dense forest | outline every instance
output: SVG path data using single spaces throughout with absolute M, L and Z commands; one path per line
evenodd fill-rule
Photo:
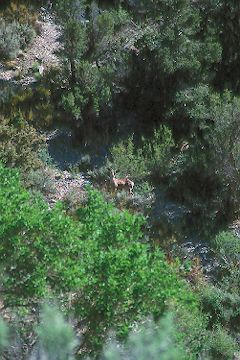
M 240 359 L 240 141 L 240 3 L 231 0 L 1 0 L 0 7 L 0 264 L 1 271 L 0 294 L 0 359 L 52 360 L 83 359 L 128 360 L 235 360 Z

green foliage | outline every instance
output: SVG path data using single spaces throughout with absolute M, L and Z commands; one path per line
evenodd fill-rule
M 238 45 L 239 39 L 239 33 L 240 25 L 238 21 L 238 15 L 240 10 L 239 3 L 232 0 L 221 0 L 214 3 L 213 9 L 208 13 L 214 15 L 215 25 L 221 35 L 220 38 L 221 44 L 223 49 L 222 60 L 218 67 L 217 78 L 217 83 L 220 89 L 230 88 L 239 93 L 240 88 L 239 75 L 239 66 L 238 66 L 240 54 Z
M 10 119 L 1 118 L 0 123 L 0 135 L 1 139 L 0 148 L 0 161 L 7 166 L 12 167 L 18 167 L 25 171 L 25 170 L 37 168 L 41 166 L 42 164 L 37 154 L 44 145 L 44 138 L 38 134 L 36 130 L 25 122 L 20 114 L 14 118 Z
M 48 169 L 41 169 L 43 168 L 35 170 L 30 170 L 28 174 L 25 175 L 24 179 L 25 185 L 33 190 L 38 191 L 42 193 L 47 195 L 52 193 L 52 194 L 56 192 L 56 190 L 54 182 L 51 171 Z
M 37 333 L 39 338 L 40 349 L 44 351 L 44 354 L 47 360 L 69 360 L 73 359 L 73 353 L 74 349 L 78 343 L 76 339 L 72 327 L 64 319 L 62 314 L 55 308 L 49 306 L 45 306 L 42 311 L 41 322 L 37 329 Z
M 7 347 L 8 343 L 8 338 L 9 332 L 7 327 L 5 323 L 1 318 L 0 321 L 0 354 L 1 354 L 3 350 Z
M 191 128 L 194 136 L 198 130 L 204 129 L 204 124 L 206 127 L 206 121 L 210 119 L 211 105 L 211 97 L 212 93 L 211 88 L 207 85 L 200 84 L 200 85 L 180 91 L 176 95 L 176 105 L 178 113 L 182 113 L 189 118 L 191 122 L 187 128 Z
M 238 349 L 238 347 L 236 341 L 230 336 L 228 332 L 219 326 L 216 326 L 216 327 L 211 336 L 210 341 L 210 349 L 211 359 L 215 360 L 213 359 L 229 360 L 234 358 L 234 354 Z
M 128 33 L 127 30 L 131 23 L 131 19 L 130 14 L 121 7 L 117 9 L 110 9 L 107 11 L 101 12 L 93 6 L 91 13 L 89 31 L 91 35 L 91 41 L 90 46 L 92 49 L 91 56 L 101 67 L 104 64 L 108 64 L 112 69 L 114 73 L 114 81 L 117 83 L 121 82 L 121 78 L 122 74 L 128 71 L 126 66 L 128 62 L 129 56 L 127 52 L 122 50 L 126 45 Z
M 42 128 L 50 126 L 55 118 L 57 117 L 54 110 L 54 106 L 52 102 L 52 94 L 48 87 L 44 83 L 40 83 L 34 88 L 29 87 L 22 89 L 21 88 L 13 89 L 8 92 L 3 90 L 3 94 L 2 99 L 0 96 L 1 105 L 4 116 L 8 118 L 13 118 L 18 117 L 20 112 L 25 120 L 29 123 L 34 125 L 38 128 Z
M 3 59 L 14 59 L 17 55 L 20 50 L 20 41 L 21 41 L 17 23 L 14 22 L 9 24 L 4 21 L 4 20 L 0 18 L 0 58 Z
M 27 1 L 15 0 L 11 1 L 10 0 L 8 5 L 4 10 L 1 15 L 9 22 L 14 22 L 14 21 L 22 25 L 31 25 L 33 28 L 35 25 L 35 23 L 37 19 L 37 13 L 32 9 L 34 8 L 28 6 Z
M 43 148 L 39 150 L 38 154 L 39 158 L 45 166 L 55 167 L 54 166 L 54 161 L 52 157 L 51 157 L 47 148 L 48 147 L 43 147 Z
M 27 46 L 33 39 L 36 35 L 36 33 L 33 27 L 27 24 L 19 24 L 17 32 L 19 33 L 20 39 L 20 48 L 24 50 Z
M 2 180 L 0 190 L 0 201 L 2 209 L 0 223 L 0 236 L 1 240 L 0 249 L 3 270 L 5 275 L 3 285 L 6 292 L 6 299 L 7 303 L 22 304 L 25 298 L 34 301 L 34 298 L 44 296 L 49 290 L 49 285 L 54 290 L 63 291 L 70 288 L 74 289 L 74 285 L 78 282 L 74 275 L 76 270 L 81 277 L 81 269 L 77 266 L 79 253 L 79 247 L 78 240 L 80 233 L 79 229 L 71 219 L 65 216 L 61 209 L 57 207 L 50 213 L 46 204 L 39 198 L 31 198 L 28 192 L 25 191 L 20 183 L 18 174 L 15 170 L 11 170 L 1 167 L 0 170 Z
M 2 281 L 5 292 L 5 300 L 7 304 L 22 304 L 31 300 L 43 297 L 51 291 L 57 294 L 69 291 L 75 292 L 74 311 L 82 319 L 89 330 L 85 337 L 85 343 L 91 349 L 101 347 L 102 342 L 110 329 L 115 329 L 119 335 L 123 336 L 127 334 L 132 323 L 152 313 L 156 319 L 163 314 L 170 304 L 181 304 L 195 310 L 198 302 L 196 297 L 189 289 L 186 283 L 178 278 L 174 269 L 168 265 L 162 252 L 157 249 L 151 252 L 148 245 L 141 241 L 142 236 L 141 227 L 143 223 L 143 219 L 126 212 L 119 212 L 109 204 L 105 203 L 101 195 L 92 190 L 88 190 L 88 201 L 86 207 L 78 209 L 79 222 L 74 221 L 64 213 L 59 205 L 50 211 L 40 198 L 31 198 L 20 184 L 18 175 L 15 171 L 0 167 L 1 184 L 0 189 L 0 203 L 2 209 L 0 223 L 0 254 L 2 261 L 2 270 L 5 276 Z
M 190 360 L 183 348 L 183 344 L 176 343 L 176 330 L 174 325 L 174 321 L 172 316 L 168 314 L 157 324 L 149 321 L 136 332 L 132 332 L 126 344 L 121 347 L 117 344 L 111 344 L 104 352 L 103 359 L 108 360 L 132 360 L 136 359 L 141 360 L 149 359 L 156 360 L 160 359 L 163 360 Z
M 176 332 L 176 338 L 179 342 L 184 344 L 187 353 L 189 357 L 188 359 L 198 359 L 200 355 L 205 355 L 208 350 L 208 342 L 209 334 L 207 330 L 208 320 L 206 315 L 197 310 L 190 312 L 187 308 L 179 307 L 173 313 Z
M 9 6 L 2 14 L 0 12 L 0 58 L 5 60 L 10 59 L 15 59 L 21 48 L 23 51 L 26 47 L 32 40 L 36 34 L 34 29 L 34 25 L 36 20 L 36 16 L 30 13 L 25 5 L 11 2 Z
M 64 48 L 61 53 L 65 65 L 61 75 L 62 79 L 57 86 L 61 94 L 61 106 L 66 111 L 69 116 L 77 121 L 78 125 L 86 127 L 91 125 L 95 118 L 99 116 L 102 109 L 108 107 L 112 98 L 112 93 L 118 73 L 118 69 L 115 65 L 116 61 L 112 61 L 113 53 L 115 58 L 119 57 L 115 50 L 109 55 L 110 42 L 109 38 L 113 38 L 117 28 L 122 26 L 127 22 L 128 14 L 122 10 L 99 13 L 97 6 L 92 3 L 90 11 L 90 20 L 87 24 L 82 16 L 86 10 L 84 2 L 68 0 L 69 1 L 58 1 L 56 7 L 59 20 L 63 27 L 63 36 Z
M 126 140 L 127 141 L 122 141 L 112 147 L 110 151 L 111 157 L 111 165 L 114 170 L 118 172 L 119 176 L 120 177 L 128 175 L 135 180 L 138 180 L 143 178 L 147 175 L 148 171 L 147 166 L 144 155 L 143 149 L 136 147 L 133 140 L 133 135 Z
M 221 96 L 217 95 L 213 98 L 212 115 L 212 119 L 214 122 L 214 127 L 211 134 L 211 139 L 214 149 L 214 155 L 216 166 L 216 172 L 221 179 L 224 187 L 224 190 L 228 192 L 228 196 L 230 197 L 230 201 L 235 208 L 238 207 L 239 186 L 240 170 L 240 164 L 239 160 L 240 156 L 240 148 L 239 144 L 240 138 L 239 125 L 240 103 L 240 99 L 232 96 L 230 92 L 226 92 Z
M 217 322 L 230 327 L 239 331 L 238 319 L 240 314 L 240 304 L 239 287 L 240 283 L 239 260 L 239 238 L 229 231 L 227 232 L 222 232 L 218 235 L 216 237 L 214 241 L 215 251 L 218 263 L 218 277 L 219 281 L 214 285 L 206 284 L 200 288 L 201 299 L 205 310 L 211 314 L 211 323 L 213 324 Z
M 166 126 L 160 126 L 156 131 L 155 129 L 153 136 L 149 141 L 143 139 L 143 149 L 147 163 L 149 169 L 153 175 L 164 176 L 167 172 L 169 168 L 170 162 L 172 155 L 172 151 L 174 147 L 174 142 L 171 130 Z
M 154 188 L 149 182 L 145 181 L 138 184 L 136 185 L 134 189 L 134 199 L 133 197 L 134 204 L 133 202 L 134 207 L 138 210 L 140 209 L 144 214 L 147 214 L 148 210 L 150 210 L 155 200 L 154 189 Z
M 142 142 L 141 146 L 137 148 L 133 140 L 133 136 L 129 137 L 126 141 L 122 141 L 111 148 L 110 152 L 111 156 L 111 160 L 109 164 L 111 167 L 119 172 L 120 176 L 126 176 L 127 173 L 135 180 L 139 181 L 149 174 L 160 177 L 166 176 L 169 167 L 172 154 L 172 150 L 174 146 L 174 141 L 172 135 L 171 130 L 165 126 L 162 126 L 155 130 L 153 135 L 150 139 L 142 138 Z
M 214 243 L 214 244 L 216 248 L 216 253 L 217 255 L 225 265 L 225 266 L 230 267 L 230 266 L 235 264 L 237 265 L 239 261 L 240 245 L 239 238 L 231 232 L 229 231 L 225 231 L 227 232 L 222 232 L 216 236 Z
M 93 67 L 89 62 L 80 61 L 76 66 L 75 74 L 76 78 L 75 85 L 70 92 L 69 90 L 66 94 L 63 93 L 61 101 L 64 110 L 76 120 L 79 120 L 81 124 L 86 117 L 90 116 L 94 114 L 98 116 L 102 105 L 107 104 L 110 99 L 111 91 L 109 85 L 106 80 L 107 76 L 107 69 L 101 69 L 100 71 L 97 67 Z
M 233 216 L 234 212 L 238 210 L 239 182 L 239 157 L 240 153 L 239 142 L 239 128 L 238 123 L 240 107 L 239 98 L 226 91 L 222 94 L 214 93 L 209 86 L 202 85 L 197 87 L 185 90 L 178 93 L 176 99 L 176 104 L 177 112 L 180 116 L 185 118 L 182 128 L 189 131 L 189 147 L 188 151 L 179 153 L 175 160 L 172 169 L 173 175 L 172 179 L 178 178 L 181 182 L 191 174 L 194 181 L 192 187 L 196 187 L 198 181 L 205 184 L 205 189 L 212 189 L 207 193 L 208 198 L 212 195 L 212 202 L 215 201 L 215 206 L 223 212 L 228 213 L 229 217 Z
M 82 235 L 85 240 L 82 254 L 85 264 L 84 293 L 80 295 L 77 301 L 79 312 L 84 318 L 88 319 L 88 326 L 91 330 L 92 338 L 88 338 L 88 342 L 97 345 L 107 329 L 114 328 L 122 335 L 126 334 L 131 323 L 144 315 L 151 313 L 156 317 L 160 316 L 171 302 L 182 303 L 194 308 L 194 296 L 188 292 L 184 284 L 175 275 L 173 269 L 168 266 L 162 253 L 156 249 L 152 254 L 147 245 L 139 241 L 141 234 L 140 228 L 143 220 L 126 212 L 116 212 L 111 205 L 104 203 L 100 195 L 90 191 L 87 207 L 79 210 L 78 216 L 82 224 Z
M 127 24 L 130 18 L 130 17 L 127 11 L 120 7 L 120 8 L 116 10 L 114 9 L 110 9 L 109 11 L 105 11 L 97 16 L 95 23 L 92 24 L 96 33 L 95 36 L 97 38 L 96 40 L 99 44 L 100 47 L 101 43 L 100 41 L 105 37 L 103 36 L 107 36 L 109 37 L 116 33 L 117 30 L 122 26 Z
M 210 313 L 211 319 L 211 324 L 220 323 L 226 325 L 230 325 L 236 327 L 237 325 L 238 318 L 240 314 L 240 297 L 237 290 L 232 287 L 233 283 L 231 278 L 225 278 L 223 282 L 219 283 L 218 286 L 204 284 L 206 285 L 200 289 L 202 303 L 205 310 Z
M 75 188 L 67 192 L 66 196 L 64 198 L 64 205 L 70 214 L 75 214 L 75 213 L 79 208 L 80 207 L 86 204 L 86 193 L 81 189 Z
M 180 89 L 185 89 L 201 82 L 206 82 L 210 77 L 212 64 L 218 62 L 221 56 L 221 49 L 216 34 L 216 30 L 209 27 L 209 23 L 207 23 L 204 31 L 201 31 L 201 15 L 195 3 L 185 0 L 181 1 L 177 0 L 160 0 L 152 2 L 146 1 L 141 1 L 141 5 L 144 10 L 146 18 L 144 29 L 141 34 L 134 43 L 139 52 L 138 56 L 134 58 L 131 76 L 131 80 L 127 82 L 131 91 L 137 92 L 137 104 L 144 113 L 148 110 L 147 115 L 152 117 L 155 121 L 159 121 L 159 115 L 166 111 L 173 102 L 176 92 Z

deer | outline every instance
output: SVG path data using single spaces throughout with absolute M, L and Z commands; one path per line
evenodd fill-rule
M 129 179 L 128 175 L 124 178 L 116 178 L 115 172 L 112 169 L 111 171 L 111 176 L 112 174 L 111 180 L 115 188 L 115 190 L 117 190 L 121 188 L 123 189 L 127 189 L 129 193 L 129 195 L 133 196 L 134 181 L 133 183 L 133 181 Z

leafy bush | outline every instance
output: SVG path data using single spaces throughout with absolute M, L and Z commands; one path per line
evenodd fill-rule
M 56 5 L 58 19 L 62 26 L 63 30 L 63 39 L 64 47 L 61 53 L 63 60 L 63 65 L 60 81 L 56 86 L 57 90 L 60 94 L 61 102 L 60 106 L 71 118 L 75 120 L 77 125 L 82 128 L 83 134 L 89 126 L 90 130 L 93 123 L 99 115 L 102 108 L 108 106 L 110 102 L 113 84 L 112 79 L 113 68 L 104 63 L 99 66 L 98 61 L 99 56 L 94 55 L 96 46 L 95 39 L 95 30 L 89 29 L 90 25 L 84 24 L 79 20 L 79 14 L 84 12 L 86 9 L 84 2 L 68 0 L 64 1 L 60 0 Z M 93 17 L 91 25 L 97 25 L 97 20 Z M 102 125 L 98 122 L 98 126 Z
M 45 166 L 49 166 L 54 167 L 54 161 L 52 157 L 51 157 L 47 148 L 48 147 L 44 147 L 40 149 L 38 153 L 39 158 Z
M 211 140 L 214 148 L 215 170 L 217 175 L 221 178 L 225 191 L 230 199 L 231 205 L 237 209 L 238 209 L 238 197 L 240 193 L 239 183 L 240 169 L 240 145 L 239 147 L 240 139 L 239 127 L 240 105 L 240 98 L 233 96 L 230 92 L 226 91 L 223 96 L 215 95 L 212 100 L 213 103 L 212 108 L 212 119 L 214 122 L 214 126 L 211 135 Z
M 25 171 L 25 170 L 37 168 L 41 167 L 42 164 L 38 156 L 38 152 L 44 145 L 44 138 L 38 134 L 36 130 L 31 126 L 26 123 L 22 118 L 21 113 L 15 118 L 10 120 L 5 118 L 0 118 L 0 161 L 7 166 L 12 167 L 18 167 Z
M 202 356 L 206 354 L 209 348 L 207 341 L 209 337 L 209 332 L 207 331 L 208 321 L 207 316 L 198 311 L 189 311 L 187 308 L 179 307 L 173 311 L 173 315 L 176 332 L 176 339 L 184 344 L 187 353 L 190 359 L 197 359 Z
M 27 23 L 20 23 L 16 20 L 9 22 L 5 21 L 4 18 L 0 17 L 0 58 L 5 59 L 13 59 L 17 56 L 20 49 L 24 49 L 32 40 L 36 34 L 32 26 Z
M 1 318 L 0 321 L 0 354 L 1 354 L 3 350 L 7 347 L 8 343 L 8 338 L 9 332 L 7 327 L 5 323 Z
M 63 317 L 61 313 L 55 308 L 49 306 L 45 306 L 42 311 L 41 322 L 37 328 L 37 332 L 39 339 L 39 344 L 40 350 L 42 354 L 46 360 L 69 360 L 73 359 L 72 355 L 74 349 L 78 343 L 76 339 L 71 325 L 66 322 Z
M 176 341 L 176 330 L 173 317 L 169 314 L 160 320 L 159 324 L 155 324 L 154 322 L 148 321 L 136 331 L 131 333 L 127 342 L 123 347 L 116 343 L 108 345 L 104 352 L 103 359 L 108 360 L 145 360 L 148 358 L 152 360 L 185 360 L 190 359 L 186 352 L 182 343 Z
M 16 314 L 9 313 L 10 317 L 10 324 L 9 329 L 3 320 L 0 320 L 0 355 L 4 350 L 3 357 L 4 358 L 12 359 L 17 357 L 21 358 L 27 353 L 22 349 L 29 346 L 28 351 L 32 353 L 28 356 L 33 360 L 40 359 L 51 360 L 74 360 L 73 353 L 78 342 L 74 333 L 72 326 L 66 322 L 61 312 L 54 306 L 44 305 L 40 314 L 40 319 L 38 316 L 39 323 L 34 325 L 34 315 L 31 313 L 31 320 L 28 319 L 29 324 L 24 329 L 23 324 L 16 319 Z M 24 343 L 24 334 L 27 334 L 28 340 L 32 341 L 34 336 L 34 343 L 29 344 L 26 338 Z M 18 311 L 18 313 L 27 314 L 29 309 L 22 309 Z M 31 332 L 29 335 L 28 331 Z
M 191 138 L 195 140 L 186 155 L 179 157 L 178 170 L 180 166 L 189 178 L 189 173 L 202 178 L 201 182 L 210 183 L 208 186 L 220 189 L 214 195 L 218 202 L 218 206 L 230 216 L 234 215 L 234 210 L 238 210 L 238 198 L 240 191 L 239 185 L 240 165 L 239 159 L 240 155 L 240 151 L 239 142 L 240 138 L 239 129 L 240 99 L 228 91 L 226 91 L 222 94 L 216 93 L 207 85 L 203 85 L 178 92 L 176 102 L 187 119 L 185 123 L 190 131 Z
M 25 184 L 32 189 L 36 191 L 40 191 L 41 193 L 46 194 L 55 193 L 56 191 L 55 185 L 52 176 L 51 172 L 47 169 L 38 169 L 36 170 L 30 170 L 30 172 L 26 175 L 25 176 Z
M 80 234 L 80 229 L 76 226 L 75 222 L 65 215 L 58 206 L 50 212 L 47 205 L 39 198 L 32 198 L 28 192 L 24 190 L 20 182 L 18 173 L 16 171 L 0 167 L 0 171 L 2 180 L 0 188 L 0 201 L 2 210 L 0 222 L 0 235 L 1 239 L 0 250 L 5 277 L 3 283 L 6 293 L 6 298 L 7 302 L 18 304 L 22 304 L 25 299 L 32 299 L 46 295 L 52 283 L 53 289 L 66 290 L 74 277 L 76 269 L 72 262 L 77 261 L 80 245 L 78 241 Z M 64 267 L 62 262 L 64 258 Z M 81 272 L 79 268 L 79 277 Z M 63 251 L 65 255 L 63 258 Z
M 222 266 L 224 266 L 228 268 L 235 264 L 236 265 L 240 264 L 239 263 L 240 257 L 239 258 L 240 250 L 240 244 L 239 237 L 238 237 L 231 232 L 230 231 L 226 231 L 218 234 L 215 239 L 214 244 L 216 248 L 216 253 L 220 260 L 222 264 Z
M 31 7 L 31 11 L 30 8 L 22 1 L 16 0 L 11 2 L 3 12 L 2 15 L 8 22 L 14 22 L 14 21 L 22 25 L 28 25 L 35 26 L 35 25 L 37 18 L 37 14 Z
M 21 46 L 20 44 L 21 40 L 20 35 L 18 31 L 18 24 L 15 22 L 11 23 L 7 23 L 2 19 L 0 17 L 0 58 L 3 59 L 14 59 L 17 55 L 19 51 Z
M 172 151 L 174 147 L 174 142 L 171 130 L 166 126 L 161 126 L 155 130 L 152 138 L 148 141 L 143 141 L 143 147 L 148 167 L 152 174 L 159 177 L 164 177 L 167 173 L 169 168 L 170 162 L 172 155 Z
M 174 141 L 172 135 L 171 130 L 165 126 L 162 126 L 155 130 L 152 138 L 148 139 L 142 138 L 142 144 L 138 149 L 133 140 L 133 136 L 129 137 L 127 141 L 122 141 L 112 147 L 110 151 L 111 157 L 109 166 L 118 171 L 120 177 L 129 174 L 133 179 L 140 180 L 150 173 L 155 176 L 159 177 L 163 177 L 167 175 L 167 172 L 170 165 L 170 161 L 172 154 L 172 150 L 174 146 Z
M 26 24 L 19 24 L 18 29 L 19 30 L 17 30 L 20 37 L 20 47 L 21 49 L 25 49 L 27 45 L 31 42 L 36 35 L 36 33 L 35 31 L 30 25 Z
M 238 291 L 234 290 L 231 286 L 231 281 L 229 281 L 227 285 L 226 278 L 225 281 L 221 283 L 217 286 L 211 285 L 206 285 L 201 288 L 201 300 L 205 311 L 210 313 L 211 317 L 211 324 L 218 322 L 224 325 L 231 325 L 235 327 L 237 326 L 238 320 L 240 313 L 240 297 Z
M 19 116 L 19 111 L 28 123 L 33 124 L 38 128 L 47 127 L 51 125 L 53 121 L 54 111 L 54 107 L 51 101 L 51 92 L 44 84 L 40 83 L 34 88 L 29 87 L 25 89 L 16 89 L 5 99 L 3 99 L 3 112 L 5 117 L 12 118 Z
M 158 325 L 148 321 L 144 326 L 131 334 L 125 346 L 118 343 L 108 345 L 104 353 L 103 359 L 110 360 L 114 359 L 118 360 L 125 359 L 129 360 L 136 359 L 144 359 L 148 358 L 155 359 L 182 359 L 186 360 L 197 359 L 220 359 L 229 360 L 234 358 L 234 354 L 238 348 L 236 341 L 228 334 L 229 333 L 218 325 L 212 332 L 206 330 L 206 320 L 197 312 L 193 314 L 184 309 L 173 314 L 169 314 L 162 319 Z
M 239 238 L 229 231 L 218 233 L 214 241 L 216 251 L 215 251 L 218 263 L 218 283 L 214 285 L 207 284 L 200 288 L 201 299 L 205 310 L 211 314 L 211 323 L 219 322 L 224 325 L 228 325 L 235 329 L 238 329 L 238 321 L 240 313 L 240 302 L 239 289 L 240 283 L 239 260 Z
M 198 303 L 197 297 L 191 292 L 187 284 L 176 275 L 175 269 L 168 265 L 163 254 L 160 250 L 150 251 L 149 246 L 142 241 L 141 227 L 143 223 L 143 219 L 126 212 L 119 212 L 109 204 L 105 203 L 101 195 L 92 190 L 88 190 L 88 201 L 86 206 L 77 210 L 78 222 L 67 216 L 59 205 L 50 211 L 40 198 L 33 198 L 23 189 L 16 171 L 0 167 L 0 176 L 2 180 L 0 186 L 0 202 L 1 206 L 0 231 L 0 254 L 2 261 L 2 269 L 4 276 L 2 282 L 6 304 L 24 304 L 42 297 L 52 291 L 57 295 L 70 291 L 75 293 L 72 305 L 75 312 L 84 322 L 88 330 L 84 338 L 84 345 L 91 349 L 100 348 L 105 337 L 111 328 L 116 330 L 119 335 L 123 336 L 127 334 L 133 322 L 151 314 L 157 318 L 165 312 L 170 304 L 180 304 L 194 310 Z
M 141 182 L 141 183 L 134 187 L 134 193 L 133 198 L 129 198 L 129 195 L 127 196 L 130 201 L 129 207 L 136 210 L 141 212 L 145 215 L 147 215 L 149 210 L 151 209 L 151 207 L 155 200 L 155 197 L 154 188 L 149 182 L 145 181 L 146 182 Z
M 140 230 L 143 220 L 126 212 L 118 212 L 109 204 L 104 203 L 101 196 L 91 191 L 89 197 L 87 206 L 79 210 L 78 215 L 82 225 L 82 236 L 85 240 L 82 255 L 85 260 L 86 276 L 84 283 L 85 293 L 81 293 L 76 301 L 79 312 L 84 318 L 88 319 L 88 328 L 91 329 L 88 338 L 89 343 L 97 345 L 107 329 L 116 327 L 120 335 L 125 335 L 128 331 L 130 324 L 139 316 L 147 315 L 151 313 L 156 317 L 160 316 L 171 302 L 187 303 L 194 307 L 195 301 L 193 295 L 189 293 L 182 282 L 174 275 L 174 271 L 167 264 L 161 251 L 157 250 L 151 253 L 147 245 L 139 241 L 142 235 Z
M 82 61 L 76 64 L 76 80 L 77 84 L 68 92 L 62 94 L 61 103 L 64 110 L 76 120 L 77 120 L 82 124 L 87 117 L 92 116 L 98 116 L 100 112 L 101 107 L 109 102 L 111 96 L 111 92 L 110 85 L 107 80 L 109 75 L 107 68 L 99 69 L 97 67 L 93 67 L 91 63 L 86 61 Z
M 238 347 L 236 341 L 230 336 L 228 332 L 219 326 L 216 326 L 215 330 L 213 331 L 209 340 L 210 346 L 210 350 L 211 358 L 212 360 L 216 359 L 223 360 L 229 360 L 234 358 L 234 354 L 238 349 Z
M 120 178 L 128 175 L 136 180 L 139 180 L 146 176 L 148 172 L 143 151 L 142 149 L 137 149 L 134 143 L 132 135 L 126 141 L 122 141 L 112 147 L 110 151 L 111 159 L 111 165 L 114 170 L 118 172 Z

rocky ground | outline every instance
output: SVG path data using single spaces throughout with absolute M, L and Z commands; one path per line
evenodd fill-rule
M 84 185 L 88 184 L 84 177 L 80 174 L 74 175 L 67 171 L 62 171 L 58 169 L 46 167 L 45 169 L 40 171 L 42 172 L 37 175 L 42 179 L 38 182 L 38 180 L 33 181 L 33 185 L 32 188 L 36 190 L 40 190 L 48 204 L 51 209 L 57 201 L 63 201 L 71 207 L 77 206 L 84 201 L 85 197 Z
M 25 52 L 19 53 L 17 59 L 7 64 L 0 63 L 0 80 L 11 82 L 14 84 L 20 84 L 23 86 L 27 86 L 37 80 L 32 73 L 32 68 L 37 68 L 40 74 L 50 67 L 59 65 L 59 60 L 55 52 L 60 49 L 60 44 L 58 40 L 61 33 L 60 27 L 55 24 L 53 16 L 43 10 L 37 25 L 39 32 Z

